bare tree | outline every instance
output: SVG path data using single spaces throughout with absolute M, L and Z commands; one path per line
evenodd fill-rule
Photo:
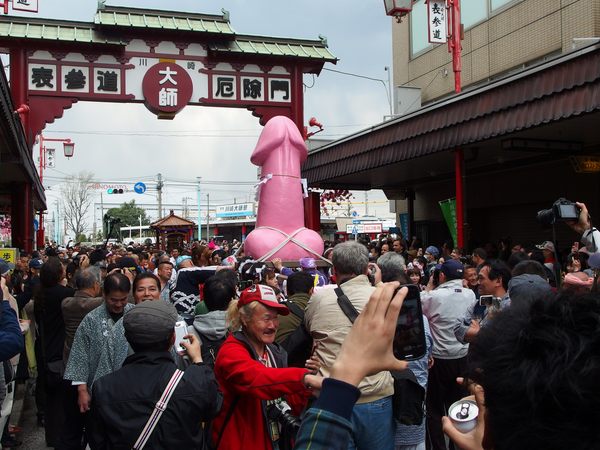
M 93 200 L 94 191 L 91 186 L 93 175 L 91 172 L 80 172 L 77 176 L 70 181 L 61 188 L 62 201 L 64 206 L 64 211 L 65 221 L 68 229 L 74 233 L 73 239 L 77 239 L 84 232 L 87 226 L 85 219 Z

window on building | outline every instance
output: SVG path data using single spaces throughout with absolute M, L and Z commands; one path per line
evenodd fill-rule
M 516 0 L 461 0 L 461 22 L 466 30 L 490 17 L 491 13 L 511 3 L 516 3 Z M 424 0 L 418 0 L 413 5 L 412 11 L 410 15 L 411 45 L 411 54 L 414 55 L 434 46 L 428 42 L 427 13 L 427 6 Z
M 428 41 L 427 20 L 427 8 L 424 0 L 420 0 L 413 4 L 412 12 L 410 14 L 411 45 L 411 53 L 414 55 L 426 49 L 431 45 Z
M 492 11 L 493 11 L 506 5 L 507 4 L 512 2 L 514 0 L 491 0 L 491 7 Z
M 488 8 L 487 1 L 475 0 L 461 0 L 461 21 L 465 28 L 465 29 L 469 28 L 477 23 L 482 21 L 486 19 L 488 14 L 487 6 Z

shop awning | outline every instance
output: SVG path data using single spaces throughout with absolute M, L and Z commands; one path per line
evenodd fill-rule
M 13 183 L 25 182 L 32 184 L 33 198 L 33 205 L 36 210 L 46 210 L 46 200 L 44 190 L 40 181 L 31 152 L 26 142 L 23 128 L 18 115 L 14 114 L 15 108 L 12 101 L 5 73 L 3 70 L 0 79 L 0 115 L 2 119 L 0 123 L 0 192 L 6 193 L 11 191 Z M 22 208 L 24 205 L 12 205 L 16 208 Z
M 380 188 L 395 182 L 389 181 L 396 175 L 396 184 L 415 176 L 426 177 L 426 173 L 408 173 L 384 174 L 385 168 L 393 166 L 399 168 L 401 164 L 418 159 L 425 159 L 435 165 L 443 152 L 492 140 L 497 148 L 501 148 L 500 139 L 578 117 L 599 116 L 600 108 L 600 45 L 595 44 L 539 64 L 471 90 L 431 104 L 403 117 L 388 121 L 328 144 L 311 152 L 301 172 L 311 186 L 324 188 L 338 186 L 359 189 Z M 581 129 L 567 137 L 564 131 L 556 130 L 549 134 L 545 132 L 539 138 L 566 140 L 576 138 L 583 149 L 598 145 L 598 117 L 594 120 L 585 120 Z

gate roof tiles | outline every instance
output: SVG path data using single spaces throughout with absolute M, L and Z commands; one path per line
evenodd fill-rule
M 153 29 L 159 29 L 171 31 L 178 31 L 199 32 L 233 36 L 235 33 L 225 15 L 222 16 L 146 9 L 114 7 L 115 6 L 107 6 L 97 11 L 94 21 L 96 25 L 112 27 L 119 27 Z

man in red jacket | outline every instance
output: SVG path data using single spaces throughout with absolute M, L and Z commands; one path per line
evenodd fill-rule
M 223 344 L 216 359 L 215 374 L 224 396 L 223 408 L 212 424 L 213 442 L 217 449 L 271 450 L 275 445 L 281 450 L 289 448 L 295 430 L 286 429 L 282 415 L 299 414 L 312 390 L 321 386 L 322 378 L 311 374 L 305 368 L 287 368 L 287 354 L 274 340 L 279 323 L 278 314 L 287 315 L 289 311 L 286 306 L 278 303 L 276 295 L 272 288 L 262 285 L 255 285 L 242 292 L 240 299 L 231 301 L 228 310 L 228 317 L 232 333 Z

